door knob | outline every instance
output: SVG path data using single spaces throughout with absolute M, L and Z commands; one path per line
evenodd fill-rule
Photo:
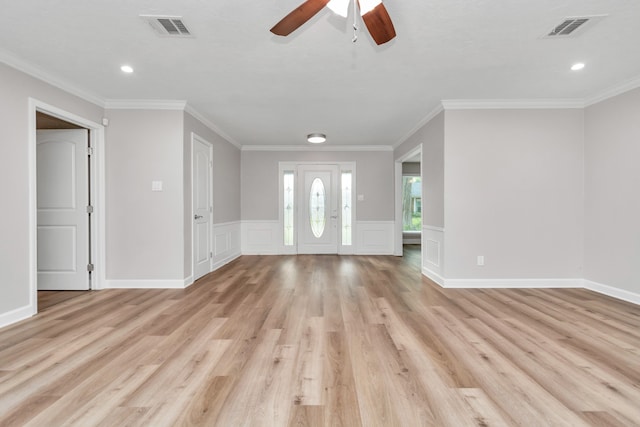
M 335 216 L 331 216 L 331 219 L 336 219 L 339 217 Z
M 201 215 L 196 215 L 198 214 L 194 215 L 194 219 L 197 220 L 203 218 L 203 216 Z

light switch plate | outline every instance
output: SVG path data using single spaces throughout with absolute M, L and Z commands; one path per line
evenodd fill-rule
M 163 191 L 163 182 L 161 181 L 152 181 L 151 191 Z
M 357 196 L 357 200 L 360 201 L 364 201 L 365 198 L 363 194 L 358 194 Z

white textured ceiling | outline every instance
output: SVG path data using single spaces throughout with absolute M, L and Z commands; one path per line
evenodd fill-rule
M 5 53 L 102 99 L 134 99 L 183 100 L 235 141 L 244 145 L 304 145 L 307 132 L 326 132 L 329 145 L 394 145 L 407 136 L 443 99 L 585 99 L 640 75 L 640 0 L 384 0 L 396 28 L 397 38 L 383 46 L 376 46 L 364 30 L 356 44 L 352 43 L 351 15 L 348 20 L 335 16 L 326 8 L 286 39 L 271 34 L 268 29 L 304 0 L 2 0 L 0 19 L 0 47 Z M 195 38 L 173 39 L 158 37 L 138 15 L 142 14 L 181 15 Z M 556 40 L 541 38 L 566 16 L 609 15 L 578 37 Z M 118 68 L 125 62 L 135 67 L 134 75 L 123 75 Z M 581 61 L 588 65 L 582 72 L 570 72 L 570 64 Z

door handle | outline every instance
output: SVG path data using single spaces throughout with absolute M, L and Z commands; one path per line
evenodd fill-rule
M 337 216 L 331 216 L 331 219 L 336 219 L 339 217 Z
M 203 218 L 203 216 L 201 215 L 196 215 L 198 214 L 194 215 L 194 219 L 197 220 Z

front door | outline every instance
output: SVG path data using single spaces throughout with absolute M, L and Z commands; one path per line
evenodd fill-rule
M 302 185 L 298 185 L 298 201 L 299 205 L 298 214 L 299 231 L 298 236 L 298 254 L 338 254 L 338 187 L 339 167 L 335 165 L 300 165 L 297 171 Z
M 211 239 L 212 217 L 212 171 L 211 146 L 193 137 L 192 181 L 193 189 L 192 195 L 193 211 L 194 215 L 193 220 L 193 225 L 194 229 L 193 236 L 194 281 L 207 274 L 211 271 L 211 262 L 212 250 Z
M 88 170 L 88 130 L 82 129 L 72 130 L 37 130 L 37 264 L 38 274 L 37 281 L 39 290 L 88 290 L 90 278 L 88 269 L 89 259 L 89 218 L 88 207 L 89 203 Z

